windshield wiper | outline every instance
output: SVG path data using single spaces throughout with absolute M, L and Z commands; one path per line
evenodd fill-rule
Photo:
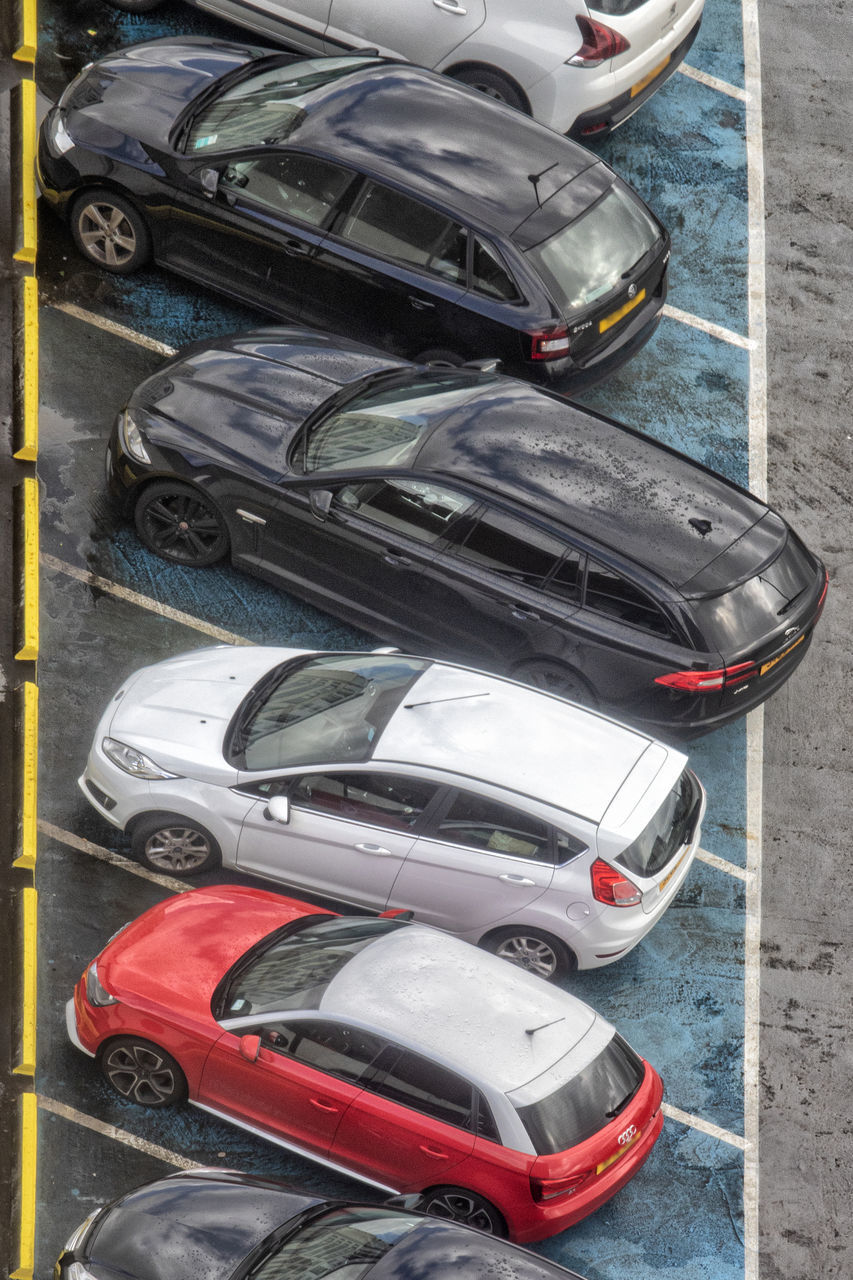
M 614 1118 L 622 1112 L 634 1097 L 638 1091 L 642 1083 L 642 1078 L 629 1093 L 612 1109 L 604 1113 L 606 1118 L 610 1119 Z

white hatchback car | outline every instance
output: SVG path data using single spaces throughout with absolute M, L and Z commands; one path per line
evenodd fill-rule
M 607 133 L 634 113 L 678 68 L 698 32 L 705 0 L 540 0 L 527 4 L 514 0 L 338 0 L 191 0 L 197 7 L 242 24 L 263 37 L 281 40 L 303 51 L 333 53 L 369 47 L 449 75 L 533 115 L 539 121 L 578 140 Z M 162 0 L 115 0 L 118 7 L 135 12 L 154 9 Z
M 223 865 L 378 911 L 400 909 L 547 977 L 608 964 L 635 946 L 660 917 L 684 881 L 698 845 L 706 798 L 684 755 L 634 729 L 547 693 L 479 671 L 387 650 L 351 654 L 222 646 L 189 653 L 138 671 L 125 682 L 101 718 L 80 787 L 101 815 L 130 835 L 134 856 L 154 870 L 182 877 Z

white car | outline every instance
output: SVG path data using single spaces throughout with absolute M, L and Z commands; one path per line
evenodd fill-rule
M 333 0 L 192 0 L 197 7 L 236 22 L 264 37 L 280 40 L 302 51 L 331 53 L 369 47 L 447 74 L 533 115 L 537 120 L 580 141 L 593 136 L 603 136 L 626 119 L 671 76 L 683 60 L 698 31 L 705 0 L 536 0 L 535 4 L 509 0 Z M 162 0 L 116 0 L 117 7 L 134 12 L 154 9 Z
M 353 653 L 221 646 L 192 652 L 135 672 L 115 695 L 100 721 L 80 787 L 102 816 L 130 835 L 134 856 L 153 870 L 183 877 L 222 865 L 366 908 L 412 910 L 417 919 L 476 943 L 545 977 L 606 965 L 634 947 L 658 920 L 685 879 L 699 842 L 705 797 L 683 754 L 625 725 L 539 690 L 475 670 L 387 650 Z

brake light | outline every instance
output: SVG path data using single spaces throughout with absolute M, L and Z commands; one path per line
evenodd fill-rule
M 696 693 L 720 691 L 749 679 L 758 674 L 758 665 L 750 661 L 711 671 L 700 671 L 690 670 L 671 673 L 655 678 L 655 682 L 670 688 Z
M 828 571 L 825 570 L 825 584 L 817 605 L 814 622 L 817 622 L 822 612 L 827 595 L 829 582 L 828 577 Z
M 530 358 L 534 360 L 549 360 L 558 358 L 568 355 L 570 348 L 570 342 L 567 328 L 563 327 L 542 331 L 536 331 L 528 334 L 531 342 Z
M 558 1196 L 571 1195 L 593 1176 L 594 1170 L 587 1170 L 580 1173 L 560 1178 L 546 1178 L 530 1177 L 530 1185 L 532 1197 L 536 1201 L 550 1200 Z
M 576 18 L 583 40 L 580 49 L 567 61 L 567 65 L 589 67 L 594 67 L 630 49 L 629 41 L 617 31 L 594 19 L 579 14 Z
M 598 902 L 619 907 L 635 906 L 642 901 L 642 892 L 637 886 L 609 864 L 599 858 L 591 866 L 591 877 L 593 896 Z

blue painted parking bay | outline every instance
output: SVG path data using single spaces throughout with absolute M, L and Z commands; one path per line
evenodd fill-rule
M 698 860 L 675 904 L 645 942 L 615 966 L 573 977 L 571 988 L 609 1018 L 664 1076 L 665 1102 L 686 1118 L 667 1117 L 663 1135 L 644 1168 L 615 1199 L 577 1227 L 539 1246 L 543 1253 L 593 1279 L 733 1280 L 744 1275 L 744 973 L 746 830 L 747 731 L 739 723 L 696 743 L 689 753 L 710 797 L 702 845 L 719 862 Z M 689 66 L 735 91 L 679 73 L 600 152 L 646 198 L 673 234 L 669 308 L 654 339 L 620 374 L 583 397 L 590 406 L 647 431 L 737 481 L 748 483 L 748 403 L 750 360 L 747 338 L 747 183 L 741 5 L 734 0 L 709 0 Z M 254 643 L 332 646 L 365 643 L 365 637 L 309 607 L 225 567 L 189 573 L 150 558 L 128 527 L 70 550 L 50 503 L 52 487 L 67 485 L 75 467 L 101 462 L 101 440 L 67 440 L 60 415 L 49 408 L 43 416 L 42 479 L 46 487 L 44 549 L 49 555 Z M 189 1160 L 272 1173 L 330 1194 L 362 1195 L 361 1187 L 189 1108 L 158 1114 L 126 1103 L 108 1090 L 93 1069 L 71 1085 L 56 1064 L 68 1061 L 55 1004 L 42 1007 L 41 1092 Z M 166 273 L 150 270 L 131 278 L 103 279 L 94 299 L 76 299 L 81 306 L 171 346 L 264 322 Z M 207 30 L 199 12 L 172 5 L 160 15 L 110 17 L 112 45 L 175 32 L 178 16 L 186 29 Z M 63 612 L 50 606 L 64 573 L 54 566 L 46 571 L 43 643 L 46 670 L 65 642 Z M 139 653 L 137 665 L 206 641 L 180 621 L 164 618 L 157 652 Z M 138 603 L 103 598 L 94 610 L 131 629 Z M 62 863 L 74 874 L 87 855 L 50 844 L 44 874 L 47 880 Z M 139 911 L 164 894 L 153 886 L 136 880 L 120 891 Z M 45 308 L 45 331 L 67 327 L 69 343 L 86 328 L 85 321 Z M 43 1124 L 42 1142 L 61 1141 L 66 1119 Z M 93 882 L 127 873 L 98 863 L 89 873 Z M 42 777 L 43 804 L 49 819 L 55 775 Z M 88 744 L 83 744 L 60 789 L 68 792 Z M 111 388 L 92 388 L 103 420 Z M 92 607 L 91 588 L 73 584 L 82 608 Z M 59 758 L 60 748 L 47 742 L 46 758 Z M 120 1182 L 102 1189 L 112 1196 L 127 1188 Z M 139 359 L 153 369 L 157 357 L 147 353 Z M 93 58 L 105 51 L 93 36 Z M 104 683 L 102 703 L 115 686 Z M 117 352 L 125 339 L 109 337 Z

